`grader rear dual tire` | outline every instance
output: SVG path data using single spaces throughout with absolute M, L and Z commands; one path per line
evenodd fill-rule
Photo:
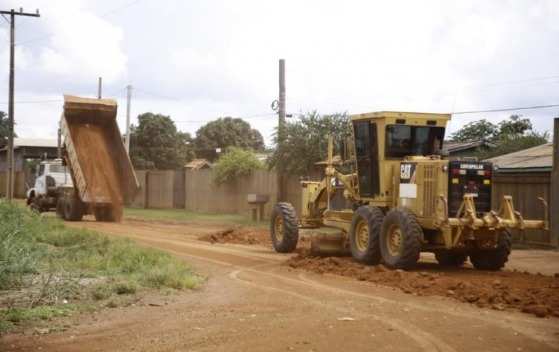
M 499 235 L 496 249 L 489 250 L 477 250 L 471 253 L 470 254 L 470 260 L 475 268 L 479 270 L 497 271 L 503 268 L 508 260 L 511 251 L 512 243 L 512 236 L 508 230 L 503 230 Z
M 446 267 L 462 267 L 467 260 L 468 256 L 466 253 L 456 252 L 448 250 L 443 250 L 435 252 L 435 257 L 439 265 Z
M 379 243 L 381 230 L 384 214 L 381 209 L 375 207 L 365 206 L 361 206 L 354 212 L 349 235 L 350 248 L 352 256 L 356 261 L 366 264 L 378 264 L 381 260 L 380 244 Z
M 271 216 L 271 228 L 270 230 L 272 243 L 275 250 L 280 253 L 289 253 L 295 250 L 299 238 L 298 229 L 298 223 L 295 210 L 290 203 L 280 202 L 274 206 Z

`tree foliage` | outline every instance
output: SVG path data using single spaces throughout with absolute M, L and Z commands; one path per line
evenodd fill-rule
M 264 143 L 263 138 L 258 130 L 251 128 L 250 124 L 240 118 L 225 117 L 210 122 L 198 129 L 196 133 L 196 137 L 194 141 L 197 156 L 206 158 L 211 161 L 215 160 L 217 157 L 216 149 L 225 150 L 230 147 L 238 147 L 243 149 L 247 149 L 255 151 L 260 151 L 264 149 Z
M 300 116 L 296 122 L 287 122 L 285 130 L 285 142 L 281 149 L 276 147 L 274 152 L 269 161 L 269 166 L 290 174 L 301 175 L 309 174 L 314 167 L 316 162 L 325 160 L 327 156 L 328 136 L 332 134 L 336 146 L 343 142 L 351 135 L 351 126 L 348 115 L 344 113 L 339 113 L 331 115 L 321 115 L 315 111 Z M 276 132 L 274 139 L 276 146 L 278 145 L 278 137 Z
M 131 138 L 130 153 L 133 164 L 136 168 L 145 169 L 155 168 L 160 169 L 174 169 L 183 167 L 185 163 L 193 159 L 194 155 L 191 145 L 192 139 L 189 133 L 185 133 L 178 131 L 172 119 L 168 116 L 149 112 L 138 115 L 138 126 L 131 126 Z
M 522 118 L 518 115 L 511 115 L 509 119 L 501 121 L 499 124 L 494 124 L 484 119 L 466 124 L 463 128 L 452 134 L 451 140 L 456 141 L 474 141 L 484 139 L 496 144 L 496 147 L 478 152 L 476 156 L 481 159 L 489 158 L 500 155 L 506 154 L 525 149 L 543 144 L 547 142 L 549 138 L 548 132 L 542 133 L 535 131 L 529 118 Z
M 0 111 L 0 148 L 1 148 L 7 144 L 7 142 L 9 134 L 9 126 L 7 114 L 3 111 Z
M 230 147 L 225 154 L 220 157 L 214 166 L 213 180 L 216 184 L 220 184 L 232 182 L 240 178 L 248 176 L 255 170 L 262 169 L 264 166 L 256 157 L 252 151 L 243 149 L 236 147 Z

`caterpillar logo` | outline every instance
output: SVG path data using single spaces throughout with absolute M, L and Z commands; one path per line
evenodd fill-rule
M 482 164 L 460 164 L 460 169 L 478 170 L 482 170 L 484 169 L 484 165 Z

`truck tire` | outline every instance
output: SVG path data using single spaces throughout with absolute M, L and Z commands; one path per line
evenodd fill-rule
M 382 257 L 384 264 L 390 268 L 397 269 L 408 269 L 413 267 L 418 261 L 421 249 L 421 243 L 423 236 L 423 232 L 421 227 L 417 221 L 416 217 L 410 210 L 403 208 L 396 208 L 389 211 L 383 220 L 380 241 L 380 246 Z
M 468 256 L 464 253 L 446 250 L 435 251 L 435 257 L 439 265 L 447 267 L 462 267 L 466 261 Z
M 57 217 L 58 217 L 65 220 L 64 207 L 65 199 L 64 197 L 60 197 L 57 199 L 56 208 L 56 213 Z
M 101 207 L 94 207 L 94 214 L 96 221 L 103 222 L 117 222 L 121 220 L 122 216 L 122 207 L 117 208 L 112 206 L 105 206 Z
M 83 217 L 84 209 L 83 203 L 75 196 L 67 196 L 64 201 L 63 208 L 64 215 L 64 219 L 68 221 L 81 221 Z
M 367 264 L 378 264 L 381 259 L 380 246 L 379 242 L 384 214 L 381 209 L 375 207 L 365 206 L 361 206 L 354 212 L 349 235 L 350 248 L 352 256 L 356 261 Z
M 510 233 L 508 230 L 504 230 L 499 234 L 497 248 L 490 250 L 477 250 L 471 253 L 470 254 L 470 260 L 475 268 L 479 270 L 497 271 L 503 268 L 508 260 L 511 250 L 512 242 Z
M 271 225 L 270 230 L 272 243 L 275 250 L 280 253 L 288 253 L 294 251 L 297 245 L 299 235 L 298 234 L 298 223 L 295 210 L 290 203 L 280 202 L 275 205 L 272 211 L 271 218 Z

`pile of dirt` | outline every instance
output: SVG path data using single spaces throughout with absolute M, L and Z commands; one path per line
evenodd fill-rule
M 425 263 L 420 263 L 417 270 L 412 271 L 394 270 L 388 269 L 382 265 L 368 266 L 354 262 L 351 258 L 329 257 L 315 257 L 305 250 L 300 250 L 299 254 L 289 259 L 285 264 L 292 268 L 310 271 L 321 274 L 330 273 L 401 289 L 405 293 L 421 296 L 439 295 L 484 307 L 498 310 L 513 309 L 541 317 L 552 316 L 559 317 L 559 275 L 547 276 L 514 271 L 486 272 L 467 268 L 453 269 L 445 269 L 435 264 Z
M 271 241 L 268 229 L 260 229 L 237 227 L 239 228 L 229 228 L 225 230 L 200 236 L 198 240 L 209 242 L 213 244 L 218 243 L 247 244 L 250 245 L 262 245 L 271 246 Z

